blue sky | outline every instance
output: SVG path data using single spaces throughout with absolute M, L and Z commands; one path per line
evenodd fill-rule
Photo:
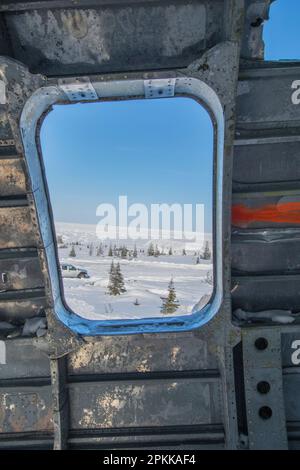
M 300 0 L 277 0 L 271 5 L 270 12 L 270 21 L 265 22 L 264 27 L 265 55 L 265 60 L 295 59 L 300 60 L 300 54 L 299 28 L 300 8 Z
M 46 117 L 41 130 L 41 141 L 47 177 L 55 220 L 61 222 L 96 223 L 98 219 L 95 214 L 98 204 L 103 203 L 117 204 L 119 195 L 128 195 L 128 204 L 139 202 L 148 206 L 152 203 L 205 203 L 205 211 L 206 231 L 211 231 L 213 127 L 209 116 L 205 109 L 194 100 L 187 98 L 166 99 L 121 101 L 67 105 L 56 105 L 51 113 Z

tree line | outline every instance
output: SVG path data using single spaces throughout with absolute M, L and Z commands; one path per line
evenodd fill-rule
M 114 245 L 103 245 L 101 242 L 97 247 L 92 243 L 86 245 L 88 250 L 89 256 L 105 256 L 105 252 L 107 252 L 107 256 L 116 258 L 127 259 L 136 259 L 140 255 L 145 254 L 145 250 L 141 248 L 138 250 L 135 244 L 133 249 L 130 249 L 125 245 L 118 246 Z M 171 256 L 175 254 L 172 247 L 170 247 L 165 250 L 160 248 L 151 241 L 146 251 L 147 256 L 152 257 L 157 257 L 166 255 Z M 201 260 L 210 260 L 212 256 L 208 240 L 206 241 L 203 248 L 202 252 L 194 252 L 193 255 L 196 259 L 196 264 L 200 264 Z M 78 242 L 73 242 L 69 252 L 69 257 L 75 258 L 77 254 L 76 250 L 78 246 L 81 251 L 82 244 Z M 186 248 L 182 248 L 180 255 L 187 256 Z M 67 248 L 68 244 L 60 244 L 60 248 Z

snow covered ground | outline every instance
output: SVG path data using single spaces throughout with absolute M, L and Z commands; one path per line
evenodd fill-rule
M 200 264 L 196 264 L 198 252 L 188 250 L 186 255 L 182 255 L 183 242 L 165 240 L 157 243 L 159 250 L 167 253 L 156 257 L 147 255 L 147 249 L 150 242 L 145 240 L 120 240 L 117 245 L 123 245 L 132 250 L 135 243 L 137 248 L 137 258 L 126 258 L 108 256 L 110 241 L 102 241 L 103 255 L 97 256 L 96 252 L 100 242 L 96 237 L 95 226 L 79 224 L 56 223 L 56 231 L 58 238 L 62 238 L 63 244 L 59 243 L 59 255 L 60 261 L 69 263 L 87 270 L 90 277 L 86 279 L 75 279 L 63 278 L 64 289 L 66 301 L 73 311 L 85 318 L 102 320 L 111 319 L 132 319 L 158 317 L 165 315 L 160 311 L 162 304 L 162 297 L 167 297 L 169 280 L 173 278 L 176 293 L 180 306 L 173 315 L 190 314 L 197 303 L 206 304 L 212 292 L 213 287 L 211 282 L 212 268 L 211 261 L 200 259 Z M 110 296 L 107 289 L 112 259 L 120 264 L 126 288 L 126 292 L 118 296 Z M 69 256 L 72 243 L 76 243 L 74 247 L 76 254 L 75 259 Z M 209 233 L 206 237 L 211 246 L 211 235 Z M 171 245 L 173 254 L 167 254 Z M 90 244 L 94 245 L 90 255 Z

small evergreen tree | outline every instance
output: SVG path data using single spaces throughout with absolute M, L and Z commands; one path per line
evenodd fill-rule
M 112 257 L 113 256 L 113 252 L 112 247 L 110 244 L 108 252 L 108 256 Z
M 121 249 L 121 256 L 123 259 L 127 258 L 128 250 L 126 246 L 122 246 Z
M 113 296 L 119 295 L 119 291 L 117 287 L 116 278 L 116 269 L 113 261 L 112 260 L 110 268 L 109 277 L 108 290 L 110 295 L 115 295 Z
M 112 261 L 110 269 L 109 276 L 108 290 L 110 295 L 115 295 L 113 296 L 119 295 L 122 293 L 126 292 L 126 290 L 122 273 L 121 274 L 120 264 L 115 265 L 113 261 Z
M 138 255 L 136 245 L 135 243 L 133 253 L 133 258 L 137 258 Z
M 75 250 L 74 245 L 73 245 L 69 253 L 69 257 L 76 257 L 76 254 Z
M 119 290 L 119 293 L 123 293 L 127 291 L 126 290 L 123 276 L 121 272 L 120 263 L 117 263 L 116 268 L 115 274 L 116 278 L 116 283 Z
M 102 244 L 101 242 L 97 250 L 96 255 L 97 256 L 102 256 L 103 254 L 103 249 Z
M 175 312 L 179 306 L 179 303 L 176 297 L 176 293 L 173 281 L 173 279 L 171 279 L 168 288 L 168 296 L 165 298 L 163 298 L 163 303 L 161 309 L 161 313 L 166 314 L 170 314 Z
M 154 246 L 152 242 L 151 242 L 148 248 L 147 253 L 148 256 L 154 256 L 155 252 L 154 250 Z
M 156 245 L 155 249 L 154 256 L 157 257 L 160 255 L 160 252 L 157 245 Z
M 209 247 L 209 243 L 210 242 L 206 241 L 205 246 L 203 252 L 202 258 L 205 260 L 210 260 L 211 258 L 211 252 Z

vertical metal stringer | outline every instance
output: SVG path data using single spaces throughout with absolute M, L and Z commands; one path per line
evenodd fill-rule
M 242 334 L 246 408 L 249 439 L 249 449 L 288 449 L 286 422 L 283 390 L 282 369 L 281 346 L 281 335 L 280 330 L 274 327 L 251 328 L 243 329 Z
M 67 385 L 67 355 L 57 359 L 50 359 L 51 383 L 52 387 L 53 409 L 54 440 L 54 450 L 62 450 L 67 448 L 68 433 L 69 427 L 69 401 Z

